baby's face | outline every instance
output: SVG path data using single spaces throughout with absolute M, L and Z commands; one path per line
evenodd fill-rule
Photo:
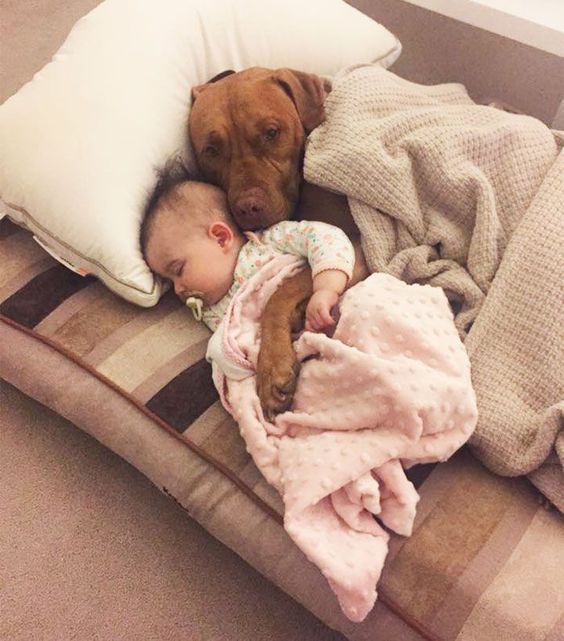
M 239 249 L 235 242 L 227 243 L 201 228 L 195 230 L 180 216 L 163 212 L 155 222 L 146 250 L 146 258 L 151 269 L 162 277 L 172 281 L 176 294 L 184 301 L 190 296 L 200 297 L 208 306 L 217 303 L 229 290 L 231 286 Z

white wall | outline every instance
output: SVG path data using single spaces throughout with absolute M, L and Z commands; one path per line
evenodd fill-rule
M 351 4 L 382 23 L 399 37 L 403 45 L 403 54 L 391 70 L 406 78 L 426 85 L 452 81 L 464 83 L 473 99 L 482 103 L 497 99 L 523 112 L 537 117 L 549 125 L 564 127 L 562 112 L 557 113 L 564 98 L 564 58 L 482 29 L 402 0 L 346 0 Z M 560 4 L 564 4 L 564 0 L 555 0 Z

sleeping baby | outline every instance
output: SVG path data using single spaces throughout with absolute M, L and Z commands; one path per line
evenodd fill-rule
M 300 256 L 307 260 L 312 269 L 313 283 L 313 294 L 306 308 L 305 328 L 314 331 L 319 331 L 335 323 L 330 313 L 350 281 L 355 263 L 355 251 L 351 242 L 343 231 L 334 226 L 319 222 L 305 221 L 283 221 L 263 231 L 242 233 L 231 218 L 225 194 L 221 189 L 212 185 L 195 181 L 184 181 L 165 191 L 151 202 L 144 219 L 141 236 L 142 251 L 149 266 L 155 273 L 172 282 L 176 293 L 213 332 L 218 328 L 234 295 L 260 268 L 275 257 L 285 254 Z
M 319 222 L 281 222 L 261 232 L 242 234 L 231 219 L 224 193 L 216 187 L 187 180 L 157 193 L 151 200 L 142 230 L 142 248 L 148 264 L 157 273 L 173 282 L 175 291 L 214 332 L 206 354 L 212 365 L 212 374 L 223 405 L 236 420 L 247 450 L 265 479 L 278 490 L 284 501 L 284 526 L 290 537 L 326 577 L 348 619 L 362 621 L 376 602 L 376 585 L 387 554 L 388 530 L 408 536 L 412 531 L 418 494 L 403 471 L 408 465 L 446 460 L 466 441 L 476 426 L 477 412 L 468 357 L 457 333 L 447 298 L 439 288 L 406 283 L 386 274 L 374 273 L 352 288 L 363 267 L 348 237 L 339 229 Z M 313 293 L 306 310 L 306 329 L 293 345 L 301 367 L 291 409 L 271 419 L 262 411 L 255 384 L 263 307 L 284 278 L 302 270 L 306 261 L 312 267 Z M 330 311 L 339 302 L 339 317 L 335 322 Z

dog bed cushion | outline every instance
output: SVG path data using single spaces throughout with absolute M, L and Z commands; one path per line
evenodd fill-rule
M 155 0 L 106 0 L 76 24 L 61 49 L 33 79 L 0 107 L 0 197 L 3 209 L 13 221 L 30 229 L 41 244 L 59 260 L 81 274 L 94 274 L 116 293 L 137 304 L 149 306 L 156 304 L 163 290 L 141 258 L 138 239 L 140 220 L 146 200 L 156 181 L 156 173 L 175 152 L 184 153 L 191 86 L 202 83 L 225 69 L 239 70 L 250 66 L 291 67 L 330 76 L 346 65 L 369 61 L 390 65 L 400 53 L 399 41 L 388 30 L 341 0 Z
M 501 641 L 555 641 L 563 638 L 564 526 L 561 517 L 540 507 L 526 479 L 496 478 L 464 451 L 437 467 L 417 466 L 408 471 L 421 497 L 411 538 L 393 536 L 379 588 L 379 601 L 364 623 L 354 625 L 343 616 L 325 579 L 290 540 L 282 527 L 283 505 L 277 492 L 265 482 L 247 452 L 234 422 L 220 406 L 204 356 L 209 333 L 169 291 L 158 306 L 146 310 L 118 298 L 93 277 L 80 277 L 46 255 L 26 231 L 6 220 L 0 221 L 0 376 L 82 428 L 138 468 L 210 532 L 330 626 L 341 631 L 350 641 L 464 641 L 495 638 Z

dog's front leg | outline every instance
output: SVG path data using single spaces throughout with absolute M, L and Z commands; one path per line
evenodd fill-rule
M 261 322 L 261 346 L 257 366 L 257 392 L 265 415 L 269 418 L 289 408 L 295 391 L 299 369 L 299 365 L 292 344 L 292 331 L 298 331 L 303 325 L 305 307 L 312 294 L 312 279 L 311 270 L 308 266 L 294 276 L 285 280 L 271 297 L 264 310 Z

